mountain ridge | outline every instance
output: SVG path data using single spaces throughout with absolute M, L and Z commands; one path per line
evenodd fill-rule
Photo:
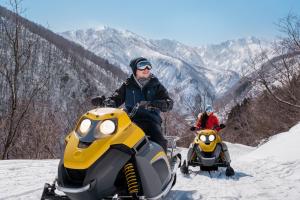
M 195 98 L 195 93 L 199 93 L 203 96 L 205 92 L 208 92 L 210 101 L 212 101 L 217 97 L 221 96 L 236 83 L 241 79 L 243 68 L 247 67 L 247 59 L 251 56 L 256 55 L 261 46 L 268 48 L 270 44 L 266 41 L 262 41 L 254 37 L 242 38 L 234 40 L 229 40 L 220 44 L 206 45 L 198 47 L 192 47 L 174 40 L 165 39 L 159 40 L 148 39 L 138 35 L 128 30 L 122 31 L 106 26 L 99 29 L 88 28 L 60 33 L 64 37 L 84 46 L 98 55 L 102 55 L 111 62 L 119 66 L 125 73 L 132 73 L 127 63 L 134 57 L 143 56 L 148 58 L 154 65 L 153 71 L 173 94 L 179 88 L 184 88 L 178 96 L 186 96 L 189 100 Z M 184 105 L 185 100 L 176 99 L 180 105 Z M 190 82 L 194 84 L 187 84 Z

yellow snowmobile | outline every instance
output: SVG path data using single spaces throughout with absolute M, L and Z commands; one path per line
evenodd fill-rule
M 179 153 L 176 154 L 174 148 L 168 149 L 173 157 L 168 157 L 162 147 L 148 139 L 140 128 L 130 120 L 130 116 L 138 109 L 139 103 L 133 109 L 132 113 L 128 114 L 123 109 L 109 108 L 98 108 L 87 112 L 80 118 L 74 130 L 65 138 L 66 144 L 63 160 L 62 158 L 58 167 L 58 175 L 53 184 L 45 184 L 41 200 L 60 200 L 64 199 L 79 200 L 89 200 L 112 199 L 116 200 L 125 199 L 150 199 L 152 200 L 161 199 L 167 195 L 176 182 L 176 167 L 180 167 L 180 162 L 181 157 Z M 66 194 L 64 195 L 58 195 L 56 189 Z
M 227 145 L 223 143 L 218 131 L 209 129 L 205 129 L 201 130 L 198 130 L 194 140 L 191 144 L 188 151 L 187 158 L 187 162 L 185 159 L 180 169 L 183 174 L 188 174 L 189 172 L 188 166 L 196 167 L 194 166 L 200 166 L 200 170 L 207 171 L 218 170 L 218 167 L 226 167 L 226 173 L 225 171 L 226 176 L 233 176 L 235 173 L 233 169 L 230 165 L 231 160 L 228 152 Z M 223 124 L 219 126 L 224 129 L 225 125 Z

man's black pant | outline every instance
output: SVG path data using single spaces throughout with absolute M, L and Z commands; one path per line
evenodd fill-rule
M 160 125 L 156 123 L 149 121 L 135 121 L 135 122 L 145 133 L 148 136 L 150 140 L 155 142 L 161 146 L 162 146 L 165 151 L 167 151 L 167 141 L 164 137 L 162 133 L 162 129 Z

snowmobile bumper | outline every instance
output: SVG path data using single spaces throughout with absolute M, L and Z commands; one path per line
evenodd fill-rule
M 201 159 L 201 165 L 206 166 L 212 166 L 216 164 L 216 157 L 207 158 L 203 157 L 199 158 Z
M 190 161 L 189 164 L 193 166 L 194 165 L 205 166 L 209 167 L 214 166 L 222 166 L 226 165 L 224 163 L 220 163 L 219 159 L 220 155 L 220 154 L 222 150 L 220 145 L 217 145 L 214 151 L 210 153 L 208 152 L 203 152 L 198 145 L 197 147 L 196 145 L 195 151 L 197 156 L 197 160 L 193 161 Z
M 63 192 L 66 193 L 72 193 L 76 194 L 77 193 L 81 193 L 87 191 L 91 188 L 91 184 L 88 184 L 88 185 L 78 188 L 70 188 L 58 186 L 57 187 L 58 190 Z
M 89 184 L 83 187 L 79 188 L 67 188 L 56 185 L 56 180 L 53 185 L 47 184 L 45 184 L 45 187 L 42 196 L 41 200 L 71 200 L 66 196 L 61 196 L 55 193 L 56 188 L 60 191 L 74 194 L 84 192 L 90 189 L 91 185 L 92 184 Z M 154 197 L 147 198 L 144 196 L 138 196 L 137 199 L 140 200 L 158 200 L 165 197 L 169 192 L 174 184 L 175 184 L 176 178 L 176 173 L 172 173 L 172 177 L 168 184 L 167 185 L 160 194 Z M 118 200 L 133 199 L 133 197 L 131 196 L 118 196 L 117 194 L 112 197 L 107 197 L 102 199 Z

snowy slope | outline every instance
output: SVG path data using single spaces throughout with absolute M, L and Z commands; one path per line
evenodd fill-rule
M 300 123 L 287 132 L 279 134 L 270 138 L 268 142 L 257 148 L 253 148 L 241 145 L 232 144 L 228 144 L 229 149 L 232 159 L 232 166 L 235 170 L 236 174 L 233 178 L 229 178 L 224 175 L 225 170 L 212 173 L 204 172 L 196 173 L 197 168 L 192 168 L 195 172 L 188 176 L 179 175 L 179 181 L 175 186 L 171 195 L 170 199 L 218 199 L 246 199 L 252 200 L 269 199 L 274 200 L 278 199 L 293 200 L 300 199 L 300 151 L 299 147 L 300 135 Z M 179 196 L 183 198 L 178 198 Z
M 300 123 L 287 132 L 279 134 L 269 139 L 269 141 L 257 148 L 250 147 L 238 144 L 232 144 L 228 143 L 229 150 L 232 158 L 232 167 L 236 170 L 236 175 L 231 178 L 225 177 L 223 168 L 219 171 L 210 173 L 206 172 L 197 172 L 197 168 L 192 168 L 192 173 L 188 176 L 182 176 L 178 170 L 178 181 L 168 196 L 167 200 L 185 200 L 192 199 L 215 200 L 225 200 L 248 199 L 263 200 L 268 199 L 277 200 L 295 200 L 300 199 L 300 151 L 296 143 L 300 141 Z M 0 199 L 18 199 L 16 200 L 25 199 L 39 199 L 41 194 L 44 182 L 50 182 L 56 175 L 58 160 L 10 160 L 6 161 L 0 161 Z M 187 150 L 183 148 L 183 155 L 185 155 Z

